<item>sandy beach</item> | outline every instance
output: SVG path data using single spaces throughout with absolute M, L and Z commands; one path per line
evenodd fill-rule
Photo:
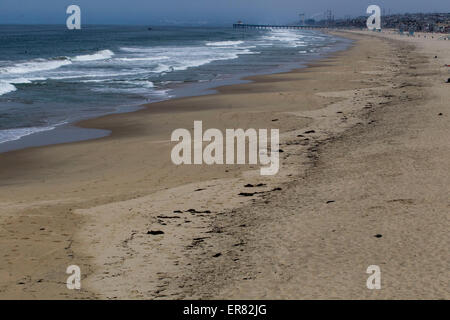
M 450 158 L 449 87 L 450 41 L 426 38 L 406 38 L 391 33 L 339 32 L 339 36 L 355 40 L 350 48 L 298 70 L 249 78 L 251 83 L 220 87 L 215 94 L 159 102 L 133 113 L 110 115 L 78 123 L 81 127 L 111 130 L 111 136 L 94 140 L 26 149 L 0 154 L 0 298 L 5 299 L 323 299 L 448 299 L 449 260 Z M 172 131 L 178 128 L 192 129 L 195 120 L 202 120 L 204 128 L 272 128 L 280 130 L 280 172 L 274 176 L 261 176 L 257 165 L 205 165 L 175 166 L 170 159 Z M 81 290 L 68 290 L 66 268 L 70 265 L 79 265 L 82 273 Z M 379 265 L 382 273 L 382 290 L 367 290 L 368 265 Z M 153 236 L 148 231 L 163 231 Z

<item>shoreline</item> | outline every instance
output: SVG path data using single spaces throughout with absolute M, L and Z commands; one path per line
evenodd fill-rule
M 305 56 L 303 61 L 284 63 L 270 69 L 257 71 L 247 74 L 231 74 L 228 78 L 211 82 L 200 83 L 184 83 L 175 89 L 177 91 L 174 97 L 163 100 L 126 107 L 122 110 L 76 121 L 56 126 L 52 129 L 34 133 L 24 136 L 17 140 L 12 140 L 0 144 L 0 154 L 16 151 L 24 150 L 28 148 L 43 147 L 68 143 L 74 143 L 105 138 L 111 135 L 111 130 L 82 125 L 85 123 L 91 123 L 97 119 L 101 119 L 105 117 L 114 116 L 143 111 L 157 104 L 164 102 L 206 95 L 213 95 L 218 93 L 221 88 L 247 83 L 251 83 L 253 78 L 257 79 L 262 76 L 274 74 L 294 72 L 312 65 L 316 62 L 331 56 L 336 52 L 340 52 L 351 46 L 351 40 L 340 37 L 340 42 L 331 49 L 319 54 Z
M 397 63 L 397 54 L 408 55 L 400 42 L 350 34 L 357 41 L 351 47 L 307 68 L 296 71 L 258 77 L 260 81 L 223 88 L 218 94 L 162 102 L 152 111 L 143 110 L 119 116 L 115 115 L 85 121 L 82 125 L 113 129 L 116 133 L 107 138 L 12 152 L 1 158 L 2 200 L 0 224 L 8 233 L 2 236 L 3 255 L 0 291 L 0 297 L 33 299 L 40 298 L 166 299 L 177 298 L 286 298 L 357 297 L 374 298 L 369 292 L 355 289 L 356 274 L 345 274 L 348 284 L 341 284 L 342 293 L 326 286 L 335 283 L 325 276 L 334 263 L 341 264 L 332 245 L 348 244 L 353 249 L 354 243 L 345 241 L 354 238 L 366 244 L 359 236 L 365 225 L 345 212 L 360 206 L 359 202 L 327 213 L 324 209 L 340 190 L 346 191 L 346 175 L 325 173 L 333 171 L 333 159 L 326 151 L 341 146 L 364 147 L 364 134 L 396 127 L 382 125 L 383 119 L 370 120 L 371 114 L 382 115 L 395 90 L 389 86 L 405 80 L 387 62 Z M 200 117 L 211 128 L 282 128 L 280 146 L 283 150 L 279 176 L 269 178 L 261 177 L 254 166 L 205 166 L 175 167 L 169 162 L 170 132 L 175 128 L 188 128 Z M 76 292 L 65 289 L 65 268 L 70 264 L 80 265 L 82 272 L 82 290 Z M 337 238 L 321 244 L 319 235 L 326 234 L 330 223 L 337 223 Z M 428 100 L 419 96 L 417 87 L 406 87 L 406 96 L 421 104 Z M 324 190 L 334 196 L 324 198 L 321 180 L 326 181 L 334 188 Z M 359 251 L 344 251 L 344 260 L 352 261 Z M 295 214 L 297 208 L 309 208 L 315 215 Z M 164 230 L 163 236 L 148 236 L 147 230 Z M 436 268 L 423 269 L 431 274 L 442 271 L 438 263 Z M 251 190 L 253 197 L 241 197 L 238 193 Z M 439 291 L 425 291 L 427 297 L 443 294 Z M 391 230 L 400 229 L 402 221 L 394 221 Z M 259 188 L 243 187 L 247 183 L 265 185 Z M 173 108 L 170 116 L 162 112 L 168 105 Z M 369 50 L 374 40 L 379 52 Z M 350 222 L 345 233 L 341 233 L 345 222 Z M 440 228 L 434 235 L 443 241 Z M 395 295 L 395 290 L 385 291 L 387 296 Z M 407 200 L 394 203 L 411 206 Z M 387 83 L 377 80 L 377 76 L 387 79 Z M 377 105 L 378 112 L 367 104 Z M 438 257 L 439 253 L 424 247 Z M 414 290 L 416 298 L 424 297 Z M 351 166 L 345 171 L 352 176 Z M 400 297 L 410 297 L 402 291 Z M 394 256 L 393 262 L 403 261 Z M 356 151 L 348 150 L 347 157 Z M 335 274 L 333 280 L 343 278 Z

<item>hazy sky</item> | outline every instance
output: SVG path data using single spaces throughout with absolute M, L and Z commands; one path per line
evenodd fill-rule
M 9 23 L 21 23 L 25 24 L 34 23 L 65 24 L 67 16 L 66 9 L 68 5 L 75 4 L 81 6 L 82 24 L 143 24 L 147 25 L 205 23 L 213 25 L 227 24 L 240 20 L 251 23 L 284 23 L 296 21 L 299 13 L 305 13 L 307 18 L 313 16 L 319 19 L 323 17 L 321 13 L 330 8 L 336 17 L 364 15 L 369 4 L 376 4 L 385 9 L 386 13 L 391 12 L 395 13 L 414 12 L 450 12 L 450 0 L 444 0 L 292 0 L 149 0 L 8 0 L 0 0 L 0 24 Z

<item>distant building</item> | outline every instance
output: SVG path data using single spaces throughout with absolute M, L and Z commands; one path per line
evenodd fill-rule
M 399 14 L 382 16 L 382 28 L 387 28 L 418 31 L 423 32 L 433 32 L 450 33 L 450 13 L 428 13 L 430 14 L 419 13 L 411 14 L 407 13 L 405 14 Z M 332 26 L 346 28 L 366 28 L 367 15 L 354 18 L 338 19 L 330 22 L 329 19 L 319 21 L 318 25 L 326 25 L 332 23 Z

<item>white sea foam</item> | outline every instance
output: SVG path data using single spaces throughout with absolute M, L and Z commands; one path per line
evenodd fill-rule
M 114 80 L 115 79 L 108 78 L 106 79 L 94 79 L 84 80 L 80 80 L 80 82 L 85 83 L 96 83 L 109 82 Z
M 166 56 L 163 56 L 159 57 L 144 57 L 126 58 L 119 58 L 115 60 L 127 62 L 140 61 L 155 61 L 168 59 L 170 58 Z
M 49 127 L 38 127 L 18 128 L 12 129 L 0 130 L 0 143 L 4 143 L 9 141 L 13 141 L 21 139 L 21 138 L 35 133 L 52 130 L 56 127 L 52 126 L 47 126 Z
M 279 44 L 283 44 L 289 47 L 294 47 L 305 46 L 305 42 L 301 39 L 305 37 L 303 36 L 305 35 L 300 34 L 296 31 L 292 30 L 272 30 L 269 34 L 262 37 L 263 40 L 267 41 L 267 39 L 271 43 L 277 42 Z
M 31 61 L 20 63 L 10 66 L 0 68 L 0 75 L 21 74 L 27 74 L 37 72 L 48 71 L 57 69 L 63 66 L 69 65 L 73 62 L 83 62 L 88 61 L 103 60 L 111 58 L 115 54 L 109 50 L 103 50 L 89 55 L 83 55 L 77 56 L 73 58 L 62 57 L 51 59 L 38 59 Z
M 136 85 L 147 88 L 152 88 L 154 87 L 154 83 L 150 81 L 126 81 L 131 84 Z
M 70 60 L 74 61 L 79 62 L 93 61 L 110 59 L 114 54 L 115 53 L 110 50 L 102 50 L 92 54 L 84 55 L 80 55 L 75 57 Z
M 159 96 L 157 97 L 162 98 L 166 99 L 171 97 L 172 96 L 168 95 L 169 89 L 157 90 L 151 89 L 153 90 L 149 90 L 149 88 L 142 86 L 137 86 L 133 87 L 129 87 L 125 88 L 117 87 L 109 87 L 91 88 L 91 90 L 95 92 L 112 93 L 117 93 L 134 94 L 146 96 Z
M 9 83 L 4 81 L 0 81 L 0 96 L 10 92 L 16 91 L 18 89 L 15 86 Z
M 68 65 L 72 63 L 71 61 L 66 59 L 54 60 L 49 60 L 41 59 L 38 60 L 27 62 L 17 64 L 8 67 L 0 68 L 0 74 L 25 74 L 34 72 L 51 70 L 56 69 L 62 66 Z
M 189 68 L 198 67 L 216 61 L 237 59 L 239 55 L 250 54 L 259 54 L 259 52 L 254 52 L 250 50 L 251 47 L 239 47 L 230 45 L 225 47 L 213 46 L 187 46 L 182 48 L 162 47 L 124 47 L 120 49 L 131 54 L 131 56 L 124 58 L 119 58 L 121 62 L 126 62 L 134 66 L 145 67 L 148 72 L 157 73 L 163 75 L 169 72 L 185 70 Z M 244 43 L 242 41 L 238 43 Z
M 36 80 L 44 80 L 47 78 L 13 78 L 15 79 L 1 80 L 0 81 L 0 96 L 17 90 L 16 86 L 13 85 L 16 84 L 29 84 Z
M 236 46 L 244 43 L 244 41 L 219 41 L 217 42 L 209 42 L 205 44 L 208 46 Z
M 154 48 L 135 47 L 121 47 L 120 50 L 126 52 L 136 53 L 147 52 L 154 50 Z
M 34 81 L 43 81 L 47 79 L 48 78 L 42 77 L 34 77 L 26 78 L 22 77 L 20 78 L 16 78 L 8 80 L 7 81 L 8 83 L 13 84 L 29 84 L 33 82 Z
M 121 84 L 125 84 L 140 87 L 149 88 L 153 88 L 155 84 L 151 81 L 143 80 L 119 80 L 111 78 L 106 78 L 108 79 L 96 79 L 82 80 L 79 82 L 88 83 L 102 83 Z
M 48 79 L 57 80 L 66 80 L 86 78 L 119 77 L 140 74 L 148 73 L 148 70 L 142 69 L 137 69 L 133 70 L 125 70 L 121 72 L 114 72 L 96 71 L 96 73 L 87 73 L 83 72 L 78 74 L 79 73 L 70 73 L 67 75 L 50 75 Z M 110 78 L 104 79 L 88 79 L 78 80 L 81 82 L 99 82 L 106 81 Z

